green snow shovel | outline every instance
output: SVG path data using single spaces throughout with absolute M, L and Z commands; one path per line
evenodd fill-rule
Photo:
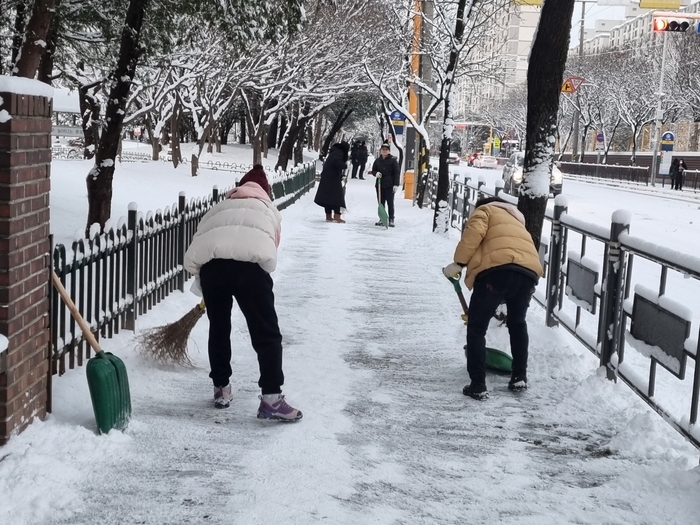
M 500 350 L 486 346 L 486 360 L 485 364 L 486 368 L 496 371 L 507 373 L 512 373 L 512 357 L 508 354 Z M 462 318 L 466 325 L 468 322 L 468 317 L 469 309 L 465 298 L 461 289 L 459 279 L 455 278 L 447 278 L 452 283 L 460 301 L 464 312 Z M 466 356 L 466 344 L 464 348 Z
M 381 222 L 384 227 L 388 230 L 389 218 L 387 212 L 384 206 L 381 202 L 381 180 L 382 176 L 381 173 L 377 173 L 376 178 L 377 176 L 377 191 L 378 211 L 378 215 Z
M 89 326 L 82 316 L 65 289 L 56 273 L 52 270 L 52 282 L 79 326 L 85 338 L 96 353 L 95 357 L 91 358 L 86 365 L 86 374 L 97 425 L 99 433 L 107 433 L 112 429 L 123 430 L 127 427 L 131 414 L 131 402 L 128 378 L 126 369 L 122 360 L 112 354 L 102 351 Z

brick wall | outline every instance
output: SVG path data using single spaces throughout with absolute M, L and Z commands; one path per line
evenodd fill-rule
M 51 100 L 46 97 L 0 92 L 0 111 L 5 110 L 11 118 L 5 122 L 0 122 L 0 333 L 6 335 L 9 341 L 8 347 L 0 356 L 0 445 L 6 443 L 11 435 L 20 432 L 36 418 L 43 419 L 46 413 L 47 395 L 49 324 L 49 220 Z

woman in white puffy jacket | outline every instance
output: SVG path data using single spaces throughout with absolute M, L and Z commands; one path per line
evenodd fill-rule
M 210 325 L 208 349 L 211 370 L 210 375 L 214 385 L 214 403 L 217 408 L 227 408 L 232 400 L 231 381 L 231 310 L 235 298 L 247 322 L 253 347 L 257 353 L 260 370 L 259 385 L 262 391 L 257 418 L 285 421 L 295 421 L 302 418 L 302 412 L 290 406 L 281 393 L 284 377 L 282 369 L 282 340 L 274 304 L 273 283 L 270 273 L 275 270 L 281 227 L 281 215 L 271 200 L 269 184 L 262 165 L 256 165 L 240 180 L 240 185 L 228 193 L 225 200 L 215 205 L 202 219 L 185 256 L 185 269 L 195 275 L 195 283 L 192 288 L 195 293 L 202 292 Z

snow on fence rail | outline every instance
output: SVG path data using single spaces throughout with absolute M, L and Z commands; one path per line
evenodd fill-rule
M 136 319 L 150 310 L 175 290 L 183 291 L 189 275 L 183 268 L 184 255 L 203 215 L 216 203 L 223 200 L 230 187 L 220 191 L 215 187 L 208 197 L 188 200 L 182 191 L 178 203 L 156 212 L 139 212 L 135 204 L 130 205 L 126 219 L 122 217 L 116 224 L 108 223 L 102 232 L 92 230 L 89 238 L 76 239 L 68 250 L 63 244 L 56 245 L 52 251 L 52 266 L 96 336 L 110 338 L 122 329 L 134 329 Z M 51 359 L 52 374 L 62 374 L 76 366 L 81 366 L 91 356 L 91 350 L 58 293 L 52 289 L 50 293 L 52 346 Z M 310 190 L 314 183 L 314 163 L 307 163 L 293 168 L 287 172 L 278 172 L 270 176 L 273 200 L 280 211 L 289 206 Z
M 630 213 L 620 210 L 613 214 L 610 230 L 570 216 L 565 196 L 555 198 L 554 212 L 547 210 L 539 255 L 546 272 L 533 298 L 546 309 L 547 326 L 562 326 L 595 355 L 611 380 L 620 379 L 696 447 L 700 450 L 700 427 L 698 417 L 700 390 L 699 339 L 697 319 L 693 327 L 693 309 L 684 305 L 697 304 L 700 290 L 700 257 L 661 246 L 630 234 Z M 456 178 L 451 183 L 451 225 L 461 231 L 479 198 L 496 195 L 516 205 L 518 200 L 502 192 L 502 181 L 497 181 L 495 189 L 487 189 L 483 180 L 474 185 L 468 177 L 461 181 Z

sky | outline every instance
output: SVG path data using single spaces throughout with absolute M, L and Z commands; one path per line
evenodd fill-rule
M 240 310 L 233 309 L 233 405 L 227 410 L 214 410 L 207 358 L 208 321 L 204 317 L 191 332 L 192 368 L 158 365 L 140 350 L 130 331 L 102 341 L 103 348 L 124 359 L 130 378 L 133 416 L 126 431 L 97 436 L 83 366 L 53 380 L 54 412 L 0 449 L 0 522 L 16 525 L 173 524 L 464 524 L 563 525 L 567 524 L 688 525 L 700 516 L 700 454 L 621 382 L 607 382 L 593 355 L 562 328 L 546 328 L 543 309 L 533 302 L 528 314 L 530 336 L 529 389 L 517 395 L 507 390 L 508 376 L 488 373 L 487 382 L 492 397 L 481 403 L 461 395 L 467 379 L 463 349 L 465 332 L 456 295 L 440 271 L 452 258 L 459 232 L 441 236 L 430 233 L 431 211 L 398 199 L 395 229 L 377 228 L 373 178 L 348 182 L 346 224 L 325 223 L 323 210 L 313 203 L 313 192 L 282 212 L 282 240 L 274 279 L 277 311 L 284 339 L 285 392 L 290 403 L 304 411 L 304 420 L 288 425 L 257 421 L 257 363 Z M 631 210 L 633 234 L 649 236 L 680 250 L 698 253 L 697 226 L 700 203 L 695 195 L 656 190 L 607 187 L 566 178 L 564 188 L 572 215 L 603 227 L 619 206 Z M 209 194 L 212 185 L 231 186 L 231 173 L 206 171 L 193 180 L 186 165 L 175 170 L 167 163 L 142 162 L 117 165 L 114 210 L 124 210 L 134 200 L 142 211 L 169 206 L 183 188 L 189 196 Z M 55 161 L 52 166 L 52 229 L 57 238 L 70 240 L 83 221 L 84 176 L 90 161 Z M 200 301 L 188 291 L 174 293 L 138 320 L 139 330 L 175 321 Z M 494 321 L 487 336 L 488 345 L 508 351 L 507 329 Z M 494 185 L 501 173 L 458 166 L 454 171 Z M 249 162 L 251 151 L 237 145 L 212 158 Z M 659 370 L 664 392 L 688 400 Z M 635 269 L 641 280 L 653 281 L 653 271 Z M 700 301 L 700 294 L 689 291 L 690 301 Z M 596 259 L 596 247 L 590 246 L 588 256 Z M 675 294 L 682 289 L 668 279 Z

